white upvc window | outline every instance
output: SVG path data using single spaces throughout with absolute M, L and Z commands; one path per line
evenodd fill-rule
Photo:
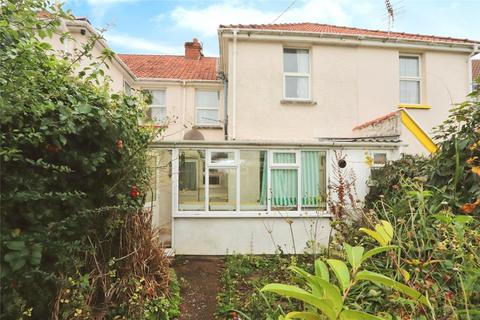
M 219 95 L 219 91 L 205 90 L 201 90 L 197 89 L 196 92 L 195 102 L 196 108 L 196 125 L 218 126 L 220 125 L 219 112 L 219 104 L 220 100 Z
M 284 87 L 284 99 L 293 100 L 310 100 L 310 58 L 308 49 L 303 49 L 283 48 L 283 55 Z
M 167 116 L 166 97 L 166 90 L 151 90 L 152 99 L 152 103 L 149 107 L 149 116 L 152 121 L 158 124 L 162 123 L 166 120 Z
M 403 54 L 399 56 L 400 76 L 400 103 L 407 104 L 421 104 L 421 80 L 420 55 L 409 55 Z
M 179 149 L 176 162 L 173 167 L 173 173 L 177 167 L 177 175 L 173 177 L 174 184 L 172 192 L 178 196 L 176 205 L 179 216 L 190 215 L 195 216 L 230 215 L 228 214 L 257 216 L 261 214 L 289 212 L 293 214 L 326 212 L 327 160 L 327 153 L 323 150 L 278 149 L 274 150 L 255 149 Z

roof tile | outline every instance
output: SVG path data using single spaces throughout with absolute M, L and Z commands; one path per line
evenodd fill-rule
M 365 29 L 316 23 L 286 23 L 284 24 L 269 24 L 225 25 L 220 25 L 220 28 L 235 28 L 250 29 L 265 30 L 286 31 L 301 32 L 322 33 L 338 35 L 342 34 L 347 35 L 371 36 L 380 38 L 399 39 L 428 42 L 439 42 L 467 44 L 479 43 L 479 41 L 472 41 L 474 40 L 438 36 L 407 33 Z
M 472 73 L 473 79 L 478 79 L 476 78 L 480 77 L 480 59 L 476 59 L 472 60 Z
M 132 54 L 118 54 L 118 56 L 138 78 L 153 78 L 168 79 L 191 80 L 217 80 L 217 62 L 218 58 L 214 57 L 202 57 L 199 59 L 190 59 L 183 56 L 167 55 L 154 55 Z

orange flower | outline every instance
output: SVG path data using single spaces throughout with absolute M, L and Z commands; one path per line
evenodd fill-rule
M 468 204 L 464 204 L 462 207 L 463 212 L 468 213 L 466 214 L 470 214 L 475 210 L 476 206 L 475 204 L 467 203 Z
M 473 166 L 475 167 L 471 167 L 473 168 L 471 169 L 473 173 L 478 174 L 476 175 L 480 176 L 480 167 L 478 166 Z

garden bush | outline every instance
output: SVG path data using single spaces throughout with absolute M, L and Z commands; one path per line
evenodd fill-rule
M 108 83 L 100 85 L 99 77 L 103 76 L 102 65 L 113 54 L 107 49 L 97 61 L 80 71 L 78 61 L 83 57 L 90 57 L 91 46 L 98 38 L 93 38 L 71 57 L 59 58 L 42 39 L 57 32 L 61 19 L 71 19 L 69 14 L 43 0 L 2 1 L 0 12 L 0 108 L 1 144 L 1 248 L 2 252 L 1 271 L 1 319 L 41 319 L 56 318 L 52 311 L 63 311 L 71 299 L 76 306 L 68 316 L 59 314 L 60 318 L 78 317 L 90 307 L 91 316 L 96 312 L 113 309 L 106 299 L 110 294 L 121 300 L 118 305 L 136 295 L 145 296 L 159 301 L 153 308 L 158 315 L 167 298 L 169 283 L 168 261 L 162 257 L 163 251 L 150 237 L 141 242 L 153 251 L 148 254 L 153 258 L 146 262 L 145 269 L 156 263 L 162 263 L 151 271 L 131 269 L 132 263 L 119 254 L 129 254 L 133 247 L 123 248 L 125 231 L 130 229 L 124 225 L 135 220 L 142 229 L 136 235 L 150 230 L 150 223 L 138 223 L 147 213 L 142 211 L 149 171 L 146 164 L 148 143 L 156 132 L 138 125 L 143 115 L 143 97 L 110 92 Z M 93 276 L 106 270 L 109 262 L 115 264 L 121 277 L 153 286 L 149 289 L 128 291 L 134 284 L 125 285 L 125 292 L 107 292 L 108 287 Z M 128 308 L 121 314 L 128 319 L 132 308 Z M 76 296 L 65 298 L 63 288 Z M 39 12 L 46 13 L 47 19 L 39 19 Z

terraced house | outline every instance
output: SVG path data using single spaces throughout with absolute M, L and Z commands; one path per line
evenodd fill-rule
M 162 230 L 163 241 L 178 254 L 273 253 L 278 245 L 286 252 L 301 252 L 311 243 L 325 244 L 329 234 L 328 198 L 336 196 L 329 191 L 329 183 L 333 183 L 335 170 L 355 173 L 358 199 L 366 194 L 371 170 L 404 153 L 435 153 L 436 147 L 430 137 L 432 128 L 444 120 L 453 104 L 464 101 L 472 86 L 472 58 L 479 50 L 479 42 L 465 39 L 379 31 L 310 23 L 289 24 L 219 26 L 218 33 L 220 53 L 219 58 L 203 56 L 201 42 L 196 39 L 185 44 L 185 54 L 180 56 L 129 54 L 119 54 L 115 63 L 120 70 L 113 81 L 127 90 L 150 90 L 153 97 L 148 116 L 159 125 L 168 124 L 162 139 L 151 145 L 155 158 L 154 193 L 149 199 L 148 206 L 153 206 L 155 222 Z

